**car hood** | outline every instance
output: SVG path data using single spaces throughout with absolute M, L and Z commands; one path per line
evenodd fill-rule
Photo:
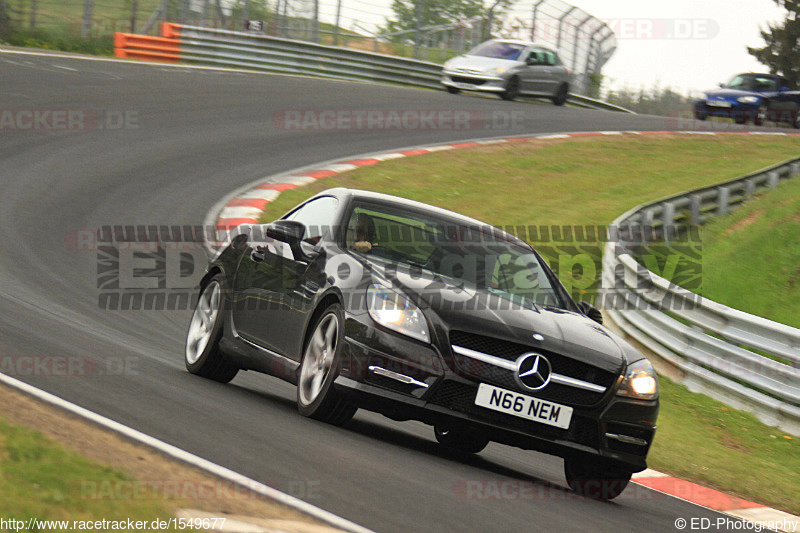
M 447 64 L 446 69 L 451 70 L 462 69 L 483 71 L 492 70 L 501 67 L 508 69 L 521 63 L 520 61 L 487 57 L 483 56 L 462 55 L 451 59 Z
M 610 372 L 619 372 L 626 359 L 626 354 L 634 349 L 605 328 L 582 314 L 553 307 L 516 304 L 507 299 L 489 291 L 469 287 L 442 276 L 436 276 L 425 272 L 422 278 L 402 273 L 404 269 L 369 260 L 364 264 L 372 273 L 375 280 L 399 290 L 412 300 L 432 319 L 434 314 L 439 320 L 433 325 L 437 335 L 443 336 L 452 329 L 505 340 L 548 351 L 559 353 Z M 533 337 L 535 333 L 545 338 L 537 342 Z
M 705 93 L 707 99 L 722 99 L 734 101 L 743 96 L 756 96 L 760 98 L 764 97 L 766 93 L 762 93 L 751 91 L 734 89 L 724 88 L 720 88 L 707 91 Z

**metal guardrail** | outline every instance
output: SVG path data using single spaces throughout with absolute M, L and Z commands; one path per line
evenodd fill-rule
M 385 82 L 436 89 L 440 88 L 441 65 L 401 57 L 294 40 L 220 29 L 164 23 L 161 30 L 163 37 L 153 37 L 122 34 L 115 34 L 115 52 L 118 57 L 128 57 L 147 60 L 157 60 L 162 57 L 173 62 L 177 57 L 183 62 L 226 67 L 252 69 L 278 73 L 298 74 L 338 79 Z M 580 95 L 570 94 L 570 100 L 580 105 L 597 109 L 632 112 L 620 107 Z
M 301 74 L 331 78 L 387 82 L 432 88 L 438 88 L 441 66 L 437 64 L 370 52 L 347 49 L 288 39 L 269 37 L 225 30 L 170 24 L 174 35 L 180 39 L 182 61 L 214 65 L 255 69 L 273 72 Z
M 614 111 L 635 114 L 635 112 L 626 108 L 578 94 L 570 93 L 569 96 L 569 102 L 579 106 L 593 109 Z
M 657 275 L 636 261 L 631 252 L 632 236 L 657 236 L 658 242 L 669 243 L 682 238 L 681 233 L 691 225 L 697 225 L 714 216 L 723 215 L 761 190 L 777 187 L 780 181 L 797 176 L 800 171 L 800 157 L 717 185 L 686 192 L 636 207 L 615 220 L 611 227 L 628 241 L 608 239 L 603 260 L 603 285 L 617 300 L 605 312 L 625 333 L 643 345 L 685 376 L 683 382 L 690 387 L 738 408 L 755 413 L 763 422 L 800 436 L 800 329 L 795 328 L 736 310 L 704 298 Z

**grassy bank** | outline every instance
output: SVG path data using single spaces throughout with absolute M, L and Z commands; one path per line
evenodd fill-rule
M 300 201 L 321 190 L 338 185 L 396 194 L 458 211 L 499 226 L 520 225 L 605 225 L 631 207 L 660 197 L 739 176 L 797 155 L 800 150 L 800 139 L 789 137 L 706 137 L 675 134 L 668 136 L 623 136 L 561 140 L 535 140 L 482 146 L 465 150 L 455 150 L 384 162 L 318 181 L 300 189 L 285 192 L 264 212 L 263 221 L 274 220 Z M 800 515 L 800 440 L 762 424 L 756 418 L 662 379 L 662 406 L 658 432 L 650 457 L 652 467 Z M 715 276 L 724 281 L 741 262 L 722 259 L 712 267 L 704 261 L 704 276 Z M 775 219 L 786 225 L 792 209 L 800 213 L 800 208 L 784 199 L 786 212 L 776 210 Z M 762 283 L 760 293 L 771 293 L 784 287 L 769 279 Z M 732 242 L 728 240 L 718 243 L 722 252 Z M 706 235 L 704 243 L 714 240 Z
M 129 518 L 136 521 L 170 520 L 178 502 L 166 502 L 151 498 L 124 498 L 114 497 L 113 490 L 107 498 L 99 494 L 97 487 L 133 487 L 134 480 L 124 472 L 90 461 L 35 431 L 11 424 L 0 417 L 0 513 L 1 518 L 27 521 L 31 519 L 50 520 L 125 520 Z
M 725 305 L 795 327 L 800 329 L 800 220 L 800 179 L 796 178 L 781 184 L 778 188 L 759 197 L 727 216 L 713 219 L 703 227 L 703 295 Z
M 26 522 L 23 531 L 78 531 L 116 528 L 109 526 L 74 525 L 74 521 L 101 521 L 116 522 L 127 530 L 127 520 L 147 522 L 146 531 L 164 530 L 164 523 L 151 527 L 153 520 L 183 518 L 184 522 L 172 522 L 168 530 L 198 531 L 199 526 L 210 527 L 211 521 L 201 522 L 202 518 L 217 518 L 216 526 L 222 526 L 221 519 L 230 520 L 225 526 L 239 528 L 233 520 L 244 521 L 271 531 L 285 527 L 296 528 L 320 526 L 314 519 L 279 503 L 204 472 L 63 411 L 43 403 L 10 388 L 0 385 L 0 519 Z M 31 528 L 31 519 L 69 522 L 68 526 L 40 524 Z
M 621 213 L 638 204 L 691 188 L 711 184 L 762 168 L 800 153 L 800 137 L 708 137 L 677 134 L 664 136 L 633 135 L 565 140 L 535 140 L 487 145 L 465 150 L 453 150 L 388 161 L 315 182 L 302 188 L 284 193 L 265 210 L 263 220 L 273 220 L 311 194 L 330 187 L 345 186 L 395 194 L 464 213 L 494 225 L 593 225 L 608 224 Z
M 22 0 L 18 2 L 7 2 L 7 8 L 11 23 L 10 29 L 6 35 L 0 35 L 0 42 L 14 46 L 29 47 L 99 55 L 113 55 L 113 36 L 115 31 L 130 32 L 132 8 L 130 2 L 119 0 L 107 2 L 94 2 L 91 20 L 88 32 L 84 32 L 83 23 L 85 2 L 81 0 L 37 0 L 34 15 L 33 4 L 30 0 Z M 136 15 L 137 28 L 141 29 L 160 4 L 159 0 L 139 0 Z

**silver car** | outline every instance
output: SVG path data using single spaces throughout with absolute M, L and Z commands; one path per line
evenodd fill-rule
M 520 95 L 546 97 L 559 106 L 565 104 L 569 91 L 570 71 L 562 64 L 556 52 L 548 47 L 526 41 L 505 39 L 493 39 L 482 43 L 465 54 L 452 59 L 444 63 L 441 82 L 450 94 L 456 94 L 463 90 L 495 93 L 505 100 L 512 100 Z

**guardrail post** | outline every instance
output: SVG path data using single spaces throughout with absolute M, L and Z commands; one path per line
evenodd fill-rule
M 779 180 L 779 173 L 776 171 L 771 171 L 768 173 L 767 186 L 770 188 L 775 188 L 778 186 Z
M 730 189 L 727 187 L 720 187 L 719 190 L 718 197 L 717 216 L 723 216 L 729 213 L 729 209 Z
M 642 239 L 647 240 L 649 235 L 652 233 L 652 229 L 654 224 L 654 209 L 648 209 L 643 213 L 642 220 Z
M 756 182 L 757 178 L 753 178 L 745 182 L 745 193 L 746 199 L 750 199 L 755 196 L 756 186 Z
M 663 205 L 662 222 L 663 236 L 667 243 L 671 241 L 676 237 L 675 224 L 675 207 L 672 202 L 668 202 Z
M 696 225 L 698 226 L 702 224 L 703 220 L 702 221 L 701 210 L 702 200 L 700 196 L 696 194 L 692 194 L 690 197 L 690 221 L 691 225 Z

